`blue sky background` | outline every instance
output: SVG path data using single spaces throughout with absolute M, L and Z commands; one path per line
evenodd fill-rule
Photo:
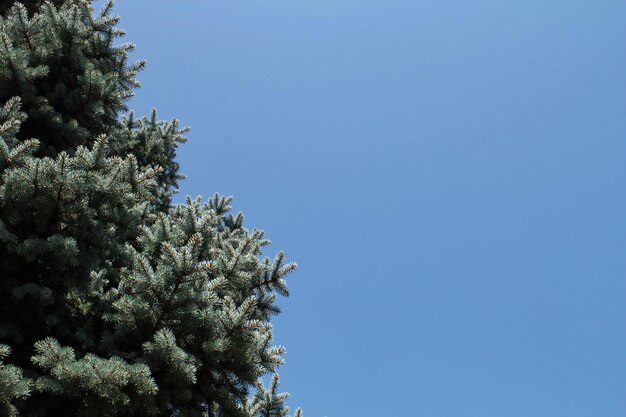
M 161 118 L 176 117 L 193 128 L 179 154 L 184 180 L 181 195 L 233 194 L 236 208 L 245 212 L 247 226 L 262 228 L 273 242 L 268 256 L 281 249 L 301 267 L 290 278 L 291 297 L 280 302 L 284 313 L 275 320 L 276 342 L 287 347 L 286 363 L 281 370 L 282 388 L 292 393 L 290 405 L 304 407 L 306 417 L 604 417 L 625 416 L 626 408 L 626 2 L 608 1 L 242 1 L 122 1 L 115 7 L 130 40 L 138 45 L 135 57 L 148 59 L 148 69 L 140 76 L 143 86 L 130 106 L 142 115 L 157 107 Z

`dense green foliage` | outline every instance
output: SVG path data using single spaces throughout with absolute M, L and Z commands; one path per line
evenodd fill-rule
M 115 44 L 122 34 L 109 4 L 97 15 L 88 1 L 29 1 L 23 4 L 4 1 L 0 10 L 0 415 L 33 417 L 54 416 L 284 416 L 289 412 L 284 403 L 287 394 L 277 393 L 277 376 L 266 389 L 258 380 L 282 363 L 283 348 L 272 345 L 271 315 L 278 312 L 275 296 L 288 294 L 284 276 L 296 266 L 285 262 L 281 252 L 272 260 L 261 256 L 262 248 L 269 243 L 260 231 L 243 228 L 243 216 L 230 214 L 230 198 L 216 195 L 205 202 L 189 199 L 183 204 L 171 204 L 180 177 L 175 159 L 177 145 L 186 140 L 177 120 L 157 121 L 156 114 L 136 120 L 124 104 L 138 84 L 135 78 L 144 62 L 130 64 L 127 59 L 133 44 Z

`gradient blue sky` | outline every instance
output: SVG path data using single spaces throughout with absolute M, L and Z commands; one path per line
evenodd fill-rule
M 161 118 L 176 117 L 193 128 L 179 154 L 182 171 L 190 177 L 182 183 L 182 195 L 233 194 L 236 209 L 245 212 L 247 226 L 265 229 L 273 244 L 269 256 L 282 248 L 301 268 L 290 279 L 291 297 L 280 302 L 284 313 L 275 320 L 276 342 L 287 347 L 286 363 L 281 370 L 282 388 L 292 393 L 290 405 L 304 407 L 306 417 L 624 417 L 626 407 L 626 2 L 608 1 L 190 1 L 121 1 L 115 7 L 129 36 L 138 47 L 135 57 L 149 61 L 132 108 L 142 115 L 157 107 Z

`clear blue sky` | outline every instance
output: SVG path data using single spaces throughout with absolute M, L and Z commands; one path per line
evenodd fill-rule
M 182 184 L 182 194 L 210 196 L 215 191 L 236 196 L 235 209 L 244 211 L 248 228 L 263 228 L 273 243 L 268 256 L 281 249 L 301 267 L 290 279 L 291 297 L 280 302 L 284 313 L 275 320 L 276 342 L 287 346 L 286 364 L 281 368 L 282 388 L 292 394 L 290 405 L 304 407 L 306 417 L 614 417 L 626 414 L 626 2 L 608 1 L 202 1 L 123 1 L 115 7 L 129 36 L 148 65 L 131 108 L 144 115 L 154 106 L 162 118 L 176 117 L 193 128 L 179 154 L 182 171 L 190 177 Z

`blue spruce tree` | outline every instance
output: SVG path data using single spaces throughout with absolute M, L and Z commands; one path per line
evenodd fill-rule
M 148 416 L 275 417 L 287 415 L 286 394 L 279 393 L 277 375 L 266 389 L 258 380 L 277 371 L 284 348 L 273 345 L 270 317 L 277 312 L 276 295 L 288 296 L 285 275 L 295 268 L 280 251 L 272 260 L 261 255 L 268 242 L 262 231 L 245 229 L 242 215 L 230 213 L 230 197 L 214 196 L 207 201 L 188 198 L 184 204 L 171 203 L 181 177 L 175 158 L 177 146 L 185 141 L 186 130 L 177 120 L 160 121 L 154 111 L 149 117 L 135 118 L 125 104 L 138 85 L 135 77 L 145 64 L 127 62 L 133 44 L 117 42 L 122 35 L 109 3 L 97 14 L 87 0 L 46 1 L 32 0 L 22 2 L 3 1 L 0 7 L 0 416 L 46 417 L 51 416 Z

